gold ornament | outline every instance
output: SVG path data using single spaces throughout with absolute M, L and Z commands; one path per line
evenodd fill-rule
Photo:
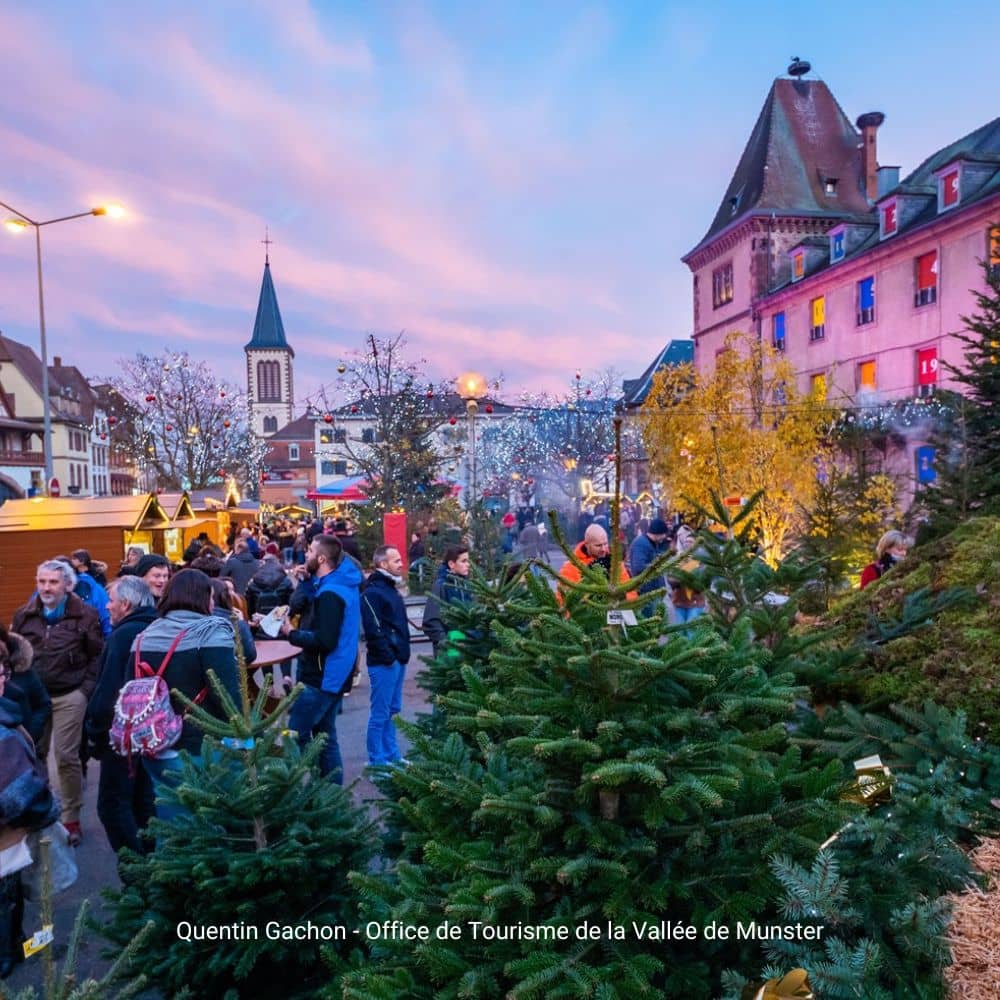
M 858 784 L 844 795 L 844 799 L 870 807 L 888 801 L 891 797 L 894 780 L 890 769 L 883 764 L 879 755 L 873 755 L 853 762 Z
M 792 971 L 780 979 L 776 978 L 771 979 L 764 983 L 746 985 L 741 994 L 741 1000 L 812 1000 L 815 996 L 811 988 L 806 970 L 800 968 Z

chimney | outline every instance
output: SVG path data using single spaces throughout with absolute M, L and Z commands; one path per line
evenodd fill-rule
M 865 183 L 865 192 L 869 202 L 874 203 L 879 195 L 876 132 L 884 121 L 885 115 L 879 111 L 864 113 L 857 119 L 856 124 L 861 131 L 862 137 L 862 167 Z
M 61 367 L 61 356 L 53 356 L 53 367 Z

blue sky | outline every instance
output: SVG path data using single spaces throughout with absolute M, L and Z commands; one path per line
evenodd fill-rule
M 990 4 L 770 4 L 285 3 L 195 4 L 0 4 L 0 29 L 8 43 L 0 79 L 0 198 L 39 218 L 61 215 L 114 197 L 130 208 L 127 221 L 89 219 L 52 228 L 44 237 L 50 350 L 92 374 L 113 374 L 117 356 L 171 346 L 212 362 L 222 376 L 240 383 L 262 271 L 264 225 L 270 226 L 272 267 L 288 337 L 297 351 L 296 392 L 303 401 L 369 333 L 406 330 L 413 350 L 440 377 L 474 366 L 491 376 L 503 372 L 509 391 L 565 386 L 577 367 L 639 373 L 667 340 L 691 333 L 690 276 L 678 258 L 698 242 L 710 222 L 772 80 L 795 54 L 810 60 L 852 119 L 866 110 L 883 110 L 879 160 L 910 170 L 934 150 L 1000 114 L 996 82 L 1000 11 Z M 33 247 L 0 231 L 0 331 L 37 345 Z

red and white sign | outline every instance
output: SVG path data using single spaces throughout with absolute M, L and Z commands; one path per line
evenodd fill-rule
M 918 290 L 930 289 L 936 286 L 938 269 L 937 260 L 937 251 L 933 251 L 924 254 L 917 259 L 917 284 Z
M 937 381 L 938 369 L 937 347 L 931 347 L 917 352 L 918 372 L 918 385 L 935 385 Z
M 48 486 L 48 493 L 50 497 L 60 497 L 61 491 L 59 480 L 54 477 L 50 479 Z
M 942 188 L 942 207 L 950 207 L 957 204 L 959 200 L 959 171 L 956 167 L 956 169 L 942 176 L 941 180 Z
M 882 235 L 885 236 L 891 235 L 896 232 L 897 226 L 897 207 L 896 202 L 891 202 L 883 207 L 882 212 Z

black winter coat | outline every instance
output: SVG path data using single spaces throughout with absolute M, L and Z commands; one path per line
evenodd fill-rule
M 391 666 L 394 661 L 405 665 L 410 658 L 409 628 L 405 605 L 393 579 L 377 569 L 369 578 L 362 591 L 361 602 L 362 619 L 367 647 L 367 663 L 369 667 Z
M 275 562 L 265 561 L 252 578 L 246 589 L 247 610 L 249 615 L 257 613 L 265 615 L 276 607 L 289 604 L 291 596 L 295 588 L 293 583 L 281 565 Z

